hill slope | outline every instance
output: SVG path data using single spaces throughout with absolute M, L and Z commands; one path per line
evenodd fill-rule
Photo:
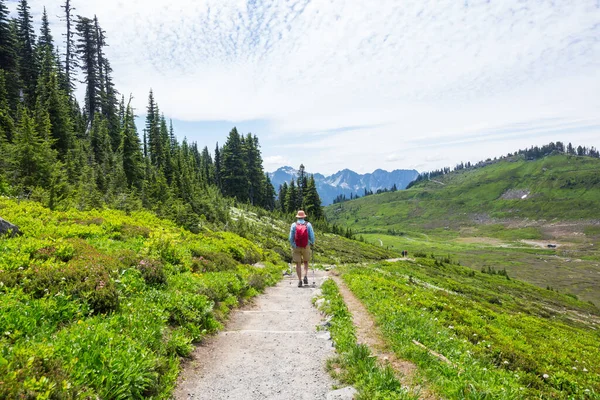
M 354 228 L 393 227 L 397 224 L 431 228 L 461 225 L 498 220 L 504 221 L 512 219 L 557 220 L 570 220 L 599 218 L 597 211 L 600 205 L 600 160 L 596 158 L 558 155 L 534 161 L 527 161 L 521 158 L 494 163 L 481 168 L 453 172 L 430 181 L 421 182 L 408 190 L 362 198 L 352 202 L 327 208 L 327 216 L 334 222 L 352 222 Z
M 287 238 L 288 223 L 247 210 L 233 209 L 234 218 L 228 226 L 237 233 L 212 231 L 205 227 L 201 233 L 193 234 L 147 211 L 125 212 L 111 210 L 75 211 L 52 211 L 35 202 L 11 200 L 0 196 L 0 216 L 19 226 L 24 236 L 0 238 L 0 398 L 169 398 L 179 371 L 180 357 L 189 355 L 193 348 L 192 344 L 219 328 L 231 309 L 280 279 L 290 253 Z M 317 231 L 316 262 L 353 262 L 390 257 L 390 251 Z
M 422 181 L 407 190 L 371 196 L 327 207 L 326 214 L 331 221 L 351 228 L 369 241 L 387 247 L 414 252 L 450 255 L 476 270 L 486 269 L 507 270 L 510 276 L 525 280 L 541 287 L 564 290 L 600 305 L 600 213 L 600 159 L 561 155 L 554 155 L 533 161 L 516 158 L 493 163 L 480 168 L 459 171 L 437 177 L 431 181 Z M 548 249 L 547 244 L 554 244 L 556 248 Z

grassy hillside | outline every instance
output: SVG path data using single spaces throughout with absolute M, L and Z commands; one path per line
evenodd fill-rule
M 245 210 L 235 210 L 229 229 L 240 233 L 212 231 L 205 227 L 201 233 L 194 234 L 148 212 L 127 213 L 109 210 L 82 212 L 74 210 L 63 212 L 52 211 L 34 202 L 20 202 L 0 197 L 0 215 L 20 227 L 24 235 L 16 238 L 0 237 L 0 398 L 100 398 L 104 399 L 169 398 L 179 371 L 179 359 L 188 355 L 196 342 L 219 328 L 231 309 L 280 279 L 288 257 L 287 232 L 290 224 Z M 317 261 L 331 262 L 386 258 L 390 254 L 386 250 L 317 232 Z
M 554 155 L 539 160 L 529 161 L 519 158 L 497 162 L 477 169 L 459 171 L 437 177 L 432 181 L 424 181 L 407 190 L 366 197 L 354 201 L 333 205 L 327 208 L 327 215 L 334 222 L 349 225 L 360 230 L 406 229 L 407 226 L 419 228 L 433 228 L 456 227 L 481 222 L 516 219 L 557 220 L 599 219 L 597 211 L 600 206 L 600 159 L 561 155 Z
M 371 196 L 331 206 L 325 210 L 330 221 L 352 228 L 369 242 L 400 251 L 445 254 L 476 270 L 491 268 L 508 271 L 509 276 L 528 281 L 541 287 L 565 291 L 600 305 L 600 207 L 600 160 L 588 157 L 553 155 L 539 160 L 527 161 L 522 158 L 501 161 L 476 169 L 459 171 L 438 177 L 433 181 L 423 181 L 408 190 Z M 548 249 L 547 244 L 557 244 L 557 249 Z
M 438 259 L 427 257 L 409 261 L 345 267 L 341 268 L 342 277 L 353 292 L 359 297 L 374 316 L 389 345 L 399 357 L 412 361 L 417 365 L 420 378 L 427 381 L 430 388 L 442 398 L 463 399 L 600 399 L 600 355 L 598 351 L 600 314 L 597 308 L 564 295 L 542 289 L 495 274 L 481 273 Z M 446 356 L 450 363 L 443 362 L 433 352 Z

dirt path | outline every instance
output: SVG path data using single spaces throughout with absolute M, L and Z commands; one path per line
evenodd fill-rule
M 328 332 L 317 332 L 316 327 L 321 321 L 321 314 L 311 305 L 311 299 L 320 291 L 319 286 L 325 278 L 325 272 L 316 271 L 316 287 L 297 288 L 297 280 L 285 278 L 277 285 L 266 290 L 265 294 L 257 298 L 254 304 L 233 313 L 225 329 L 216 336 L 197 348 L 182 375 L 174 395 L 176 399 L 307 399 L 325 399 L 334 382 L 325 370 L 326 359 L 332 356 L 334 350 Z M 312 284 L 312 272 L 309 277 Z
M 413 386 L 413 380 L 417 367 L 411 362 L 397 358 L 393 352 L 387 346 L 373 318 L 364 305 L 360 301 L 350 290 L 339 276 L 331 274 L 332 279 L 335 281 L 346 304 L 353 317 L 353 322 L 356 328 L 357 342 L 367 345 L 382 364 L 389 363 L 398 374 L 403 386 L 409 387 L 414 393 L 418 393 L 419 399 L 434 400 L 437 398 L 424 388 Z

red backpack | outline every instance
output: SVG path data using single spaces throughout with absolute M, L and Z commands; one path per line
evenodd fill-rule
M 297 223 L 296 226 L 295 236 L 294 240 L 297 247 L 306 247 L 308 244 L 309 239 L 308 236 L 308 232 L 307 225 L 302 223 Z

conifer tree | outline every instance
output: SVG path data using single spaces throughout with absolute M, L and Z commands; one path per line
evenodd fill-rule
M 289 184 L 286 196 L 286 211 L 288 212 L 292 212 L 300 208 L 300 205 L 298 201 L 298 192 L 295 181 L 293 179 Z
M 38 68 L 35 55 L 35 36 L 32 17 L 30 13 L 30 9 L 27 0 L 20 0 L 18 7 L 18 32 L 19 66 L 20 74 L 23 84 L 23 92 L 26 104 L 32 108 L 35 104 L 35 91 L 37 83 L 38 72 Z
M 235 126 L 231 131 L 223 148 L 222 155 L 222 172 L 221 181 L 223 194 L 229 197 L 233 197 L 242 202 L 248 201 L 249 185 L 247 174 L 246 165 L 244 161 L 242 143 L 241 138 Z
M 275 201 L 275 195 L 276 197 L 275 189 L 268 174 L 265 174 L 265 189 L 264 202 L 262 206 L 264 208 L 271 211 L 275 210 L 276 206 Z
M 50 29 L 46 8 L 43 8 L 42 23 L 38 45 L 38 46 L 51 48 L 52 53 L 54 49 L 53 38 L 51 34 Z
M 221 179 L 222 173 L 221 164 L 222 166 L 221 159 L 221 153 L 218 142 L 217 142 L 214 155 L 214 181 L 217 187 L 222 193 L 222 183 Z
M 90 128 L 96 113 L 100 111 L 99 107 L 100 99 L 98 90 L 100 86 L 98 65 L 97 61 L 98 45 L 94 25 L 92 20 L 78 15 L 76 27 L 78 38 L 76 46 L 77 53 L 80 60 L 86 86 L 85 105 L 85 114 L 88 126 Z
M 285 213 L 289 211 L 289 209 L 287 205 L 287 197 L 288 187 L 287 182 L 285 182 L 281 185 L 280 186 L 278 195 L 279 209 L 281 212 Z
M 44 46 L 42 68 L 40 72 L 37 89 L 38 98 L 37 101 L 48 112 L 51 124 L 51 130 L 52 144 L 53 148 L 57 150 L 61 159 L 64 160 L 69 150 L 73 144 L 73 127 L 69 110 L 69 98 L 61 89 L 58 77 L 53 60 L 55 56 L 48 51 L 48 47 Z
M 49 141 L 42 136 L 49 133 L 43 131 L 41 136 L 35 129 L 35 122 L 30 116 L 28 110 L 24 109 L 21 112 L 21 118 L 15 133 L 13 144 L 9 146 L 11 176 L 14 184 L 21 188 L 21 191 L 27 192 L 38 186 L 43 187 L 49 186 L 53 168 L 57 161 L 55 152 L 51 147 Z M 43 118 L 43 123 L 37 124 L 46 129 L 49 127 L 49 119 L 47 113 Z
M 0 68 L 0 139 L 7 143 L 13 140 L 12 139 L 14 128 L 14 123 L 10 113 L 8 92 L 6 88 L 6 78 L 5 80 L 6 73 Z
M 214 167 L 212 159 L 208 149 L 209 148 L 205 146 L 202 151 L 201 158 L 201 170 L 200 168 L 202 178 L 207 185 L 211 185 L 215 184 L 214 177 Z
M 127 182 L 129 188 L 141 188 L 143 175 L 143 160 L 140 141 L 137 132 L 135 124 L 133 112 L 131 107 L 128 103 L 124 117 L 122 137 L 122 151 L 123 169 L 126 176 Z
M 251 204 L 264 207 L 266 199 L 266 182 L 262 165 L 262 160 L 258 138 L 248 133 L 243 143 L 244 162 L 246 167 L 246 171 L 248 184 L 248 197 Z
M 307 179 L 307 184 L 305 190 L 304 202 L 303 206 L 307 213 L 315 220 L 321 219 L 325 216 L 321 204 L 321 200 L 317 190 L 314 175 L 310 175 L 310 178 Z
M 303 203 L 304 205 L 304 194 L 307 184 L 307 178 L 305 170 L 305 165 L 301 164 L 298 171 L 297 185 L 298 195 L 298 203 L 302 205 Z
M 5 0 L 0 0 L 0 69 L 4 69 L 6 71 L 13 70 L 16 66 L 15 44 L 14 44 L 9 23 L 9 15 L 8 10 L 5 4 Z
M 76 55 L 77 54 L 74 39 L 75 31 L 73 27 L 73 18 L 72 14 L 75 8 L 71 6 L 70 0 L 65 0 L 65 4 L 60 8 L 63 8 L 65 13 L 64 21 L 66 25 L 65 42 L 66 42 L 65 61 L 65 76 L 64 89 L 69 96 L 73 93 L 75 86 L 73 80 L 73 75 L 74 71 L 78 66 Z

